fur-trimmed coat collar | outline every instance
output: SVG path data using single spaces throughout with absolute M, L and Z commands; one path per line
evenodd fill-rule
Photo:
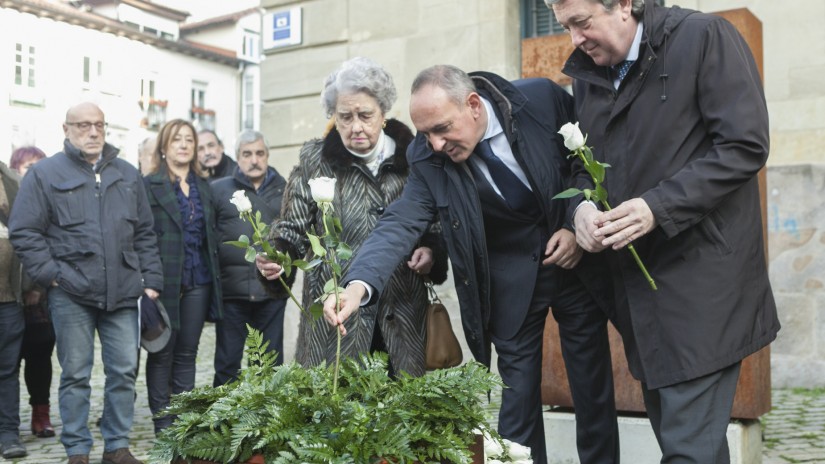
M 388 119 L 384 132 L 396 142 L 396 150 L 391 160 L 391 164 L 396 171 L 405 175 L 408 173 L 408 165 L 406 157 L 406 151 L 408 146 L 412 141 L 414 137 L 410 129 L 403 123 L 395 119 Z M 347 169 L 358 159 L 349 152 L 344 145 L 339 132 L 333 127 L 325 138 L 322 151 L 322 160 L 328 163 L 335 170 Z

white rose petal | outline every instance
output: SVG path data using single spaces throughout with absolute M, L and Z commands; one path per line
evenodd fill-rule
M 308 181 L 313 199 L 318 203 L 331 203 L 334 198 L 336 178 L 318 177 Z
M 525 460 L 517 460 L 511 461 L 511 464 L 533 464 L 533 460 L 531 459 L 527 459 Z
M 491 438 L 487 438 L 485 435 L 484 444 L 484 450 L 486 458 L 494 458 L 501 457 L 504 450 L 500 444 L 495 440 Z
M 486 463 L 487 464 L 505 464 L 505 463 L 497 459 L 490 459 L 485 461 Z
M 564 139 L 564 144 L 570 151 L 574 151 L 583 147 L 584 145 L 584 137 L 579 127 L 579 123 L 567 123 L 557 132 L 562 135 Z
M 531 452 L 530 448 L 514 442 L 510 442 L 512 443 L 508 443 L 508 455 L 512 461 L 528 461 L 532 462 Z
M 243 190 L 236 190 L 230 200 L 231 203 L 235 205 L 239 213 L 252 212 L 252 206 L 251 202 Z

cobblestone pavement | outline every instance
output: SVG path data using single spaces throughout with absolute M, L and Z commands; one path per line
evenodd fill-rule
M 811 390 L 785 389 L 773 390 L 773 411 L 763 419 L 764 438 L 763 451 L 763 464 L 809 463 L 825 463 L 825 388 Z M 67 462 L 64 451 L 58 437 L 42 439 L 32 436 L 30 429 L 30 410 L 21 372 L 21 437 L 30 454 L 25 458 L 14 460 L 15 463 L 48 464 Z M 137 385 L 138 394 L 136 405 L 131 447 L 135 456 L 146 461 L 154 439 L 153 430 L 146 398 L 145 378 L 142 370 Z M 93 423 L 102 414 L 103 373 L 99 345 L 96 350 L 97 360 L 93 374 L 92 400 L 90 418 L 90 427 L 93 433 L 95 444 L 91 454 L 91 463 L 100 463 L 103 445 L 99 430 Z M 212 380 L 212 362 L 215 341 L 213 324 L 207 324 L 202 337 L 198 360 L 197 385 L 209 385 Z M 57 390 L 60 368 L 55 358 L 52 388 L 52 421 L 59 435 L 61 427 L 57 406 Z M 291 359 L 294 352 L 294 341 L 286 341 L 285 346 L 285 359 Z M 287 313 L 286 327 L 295 327 L 296 315 Z M 145 352 L 142 352 L 141 366 L 145 366 Z

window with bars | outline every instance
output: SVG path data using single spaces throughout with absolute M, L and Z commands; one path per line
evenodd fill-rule
M 83 83 L 88 87 L 95 86 L 99 86 L 103 76 L 103 64 L 101 60 L 95 59 L 84 55 L 83 60 Z
M 199 130 L 206 129 L 215 130 L 215 111 L 210 109 L 206 108 L 206 91 L 209 84 L 202 82 L 192 81 L 191 98 L 190 119 L 194 126 Z
M 21 43 L 15 43 L 15 67 L 14 82 L 16 86 L 32 88 L 36 88 L 35 69 L 36 71 L 35 63 L 36 50 L 34 46 Z
M 552 10 L 548 8 L 544 0 L 522 0 L 521 4 L 522 10 L 522 38 L 529 38 L 556 34 L 565 33 L 564 29 L 556 20 Z M 656 0 L 657 4 L 664 6 L 664 0 Z

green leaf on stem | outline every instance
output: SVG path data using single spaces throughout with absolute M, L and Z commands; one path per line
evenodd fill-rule
M 339 233 L 335 225 L 335 217 L 324 213 L 323 218 L 323 223 L 326 234 L 325 235 L 326 237 L 335 238 L 339 235 Z
M 254 262 L 257 254 L 256 250 L 252 247 L 251 247 L 246 248 L 244 259 L 246 260 L 246 261 L 251 263 Z
M 335 274 L 336 275 L 342 275 L 342 269 L 339 263 L 337 262 L 331 262 L 330 265 L 331 268 Z
M 582 194 L 582 190 L 575 188 L 570 188 L 566 190 L 555 195 L 552 199 L 564 199 L 573 197 Z
M 606 189 L 600 184 L 599 184 L 596 189 L 594 198 L 594 201 L 606 202 L 608 198 L 608 193 Z
M 293 265 L 306 272 L 316 267 L 322 263 L 322 260 L 316 258 L 309 262 L 302 260 L 297 260 L 293 261 Z
M 330 279 L 326 281 L 324 285 L 323 290 L 325 294 L 330 294 L 334 291 L 335 287 L 335 283 L 334 279 Z
M 598 162 L 589 164 L 586 168 L 594 180 L 596 185 L 600 184 L 604 181 L 605 175 L 605 168 Z
M 593 163 L 594 159 L 593 154 L 590 148 L 591 147 L 589 147 L 585 145 L 584 147 L 578 150 L 578 151 L 585 162 L 585 164 L 589 164 Z
M 262 249 L 266 256 L 271 256 L 276 255 L 277 252 L 274 250 L 268 240 L 263 240 L 261 243 Z
M 592 201 L 593 191 L 590 189 L 583 189 L 582 192 L 586 200 L 591 201 Z
M 222 242 L 225 244 L 244 249 L 246 249 L 249 245 L 248 241 L 244 242 L 239 240 L 240 241 L 228 241 Z
M 323 315 L 323 306 L 324 308 L 323 302 L 315 301 L 309 308 L 309 312 L 313 319 L 320 319 Z
M 340 242 L 337 249 L 337 255 L 340 260 L 349 260 L 352 255 L 352 250 L 345 242 Z
M 326 249 L 321 244 L 320 240 L 318 236 L 307 232 L 307 236 L 310 241 L 313 252 L 316 256 L 321 257 L 326 256 Z

